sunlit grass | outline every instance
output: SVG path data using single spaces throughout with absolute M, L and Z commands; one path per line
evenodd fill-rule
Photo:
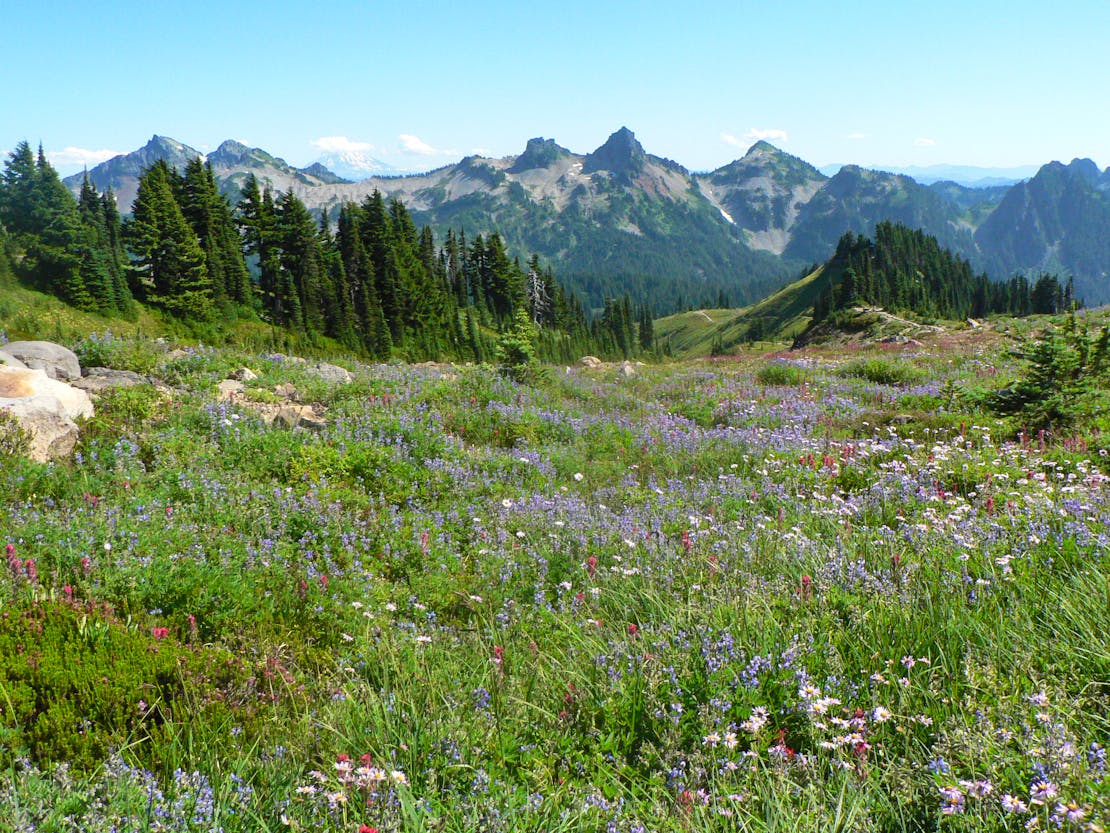
M 1104 772 L 1110 709 L 1107 448 L 1096 424 L 1079 422 L 1062 435 L 1020 436 L 1016 425 L 984 411 L 970 392 L 1021 373 L 1002 349 L 942 344 L 640 367 L 631 378 L 611 369 L 556 371 L 537 387 L 516 385 L 489 368 L 355 366 L 354 382 L 332 386 L 268 348 L 155 345 L 113 333 L 82 342 L 83 354 L 169 383 L 101 397 L 73 461 L 44 465 L 4 458 L 0 544 L 7 546 L 0 591 L 0 828 L 52 830 L 637 831 L 1025 829 L 1105 827 L 1110 797 Z M 252 406 L 275 399 L 278 384 L 323 407 L 327 425 L 318 434 L 267 427 Z M 216 403 L 214 384 L 242 366 L 258 375 L 242 402 Z

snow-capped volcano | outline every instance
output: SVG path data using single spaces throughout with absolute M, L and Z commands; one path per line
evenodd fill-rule
M 370 156 L 366 152 L 355 150 L 326 152 L 314 160 L 339 176 L 352 181 L 359 181 L 372 176 L 393 176 L 402 173 L 396 168 Z

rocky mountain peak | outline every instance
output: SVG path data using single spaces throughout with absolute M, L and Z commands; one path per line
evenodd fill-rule
M 300 170 L 304 173 L 313 176 L 325 183 L 330 184 L 338 184 L 352 182 L 350 180 L 338 175 L 327 167 L 319 162 L 315 162 Z
M 137 162 L 144 168 L 156 161 L 164 159 L 173 167 L 183 167 L 191 158 L 203 156 L 200 152 L 171 138 L 155 134 L 141 149 L 133 153 L 113 158 L 109 163 L 118 160 L 125 167 L 130 167 L 129 162 Z
M 209 155 L 209 160 L 218 163 L 222 163 L 230 166 L 238 163 L 247 161 L 252 154 L 252 150 L 244 144 L 235 140 L 228 139 L 221 143 L 214 153 Z
M 642 170 L 646 162 L 647 156 L 642 146 L 635 137 L 634 133 L 626 127 L 622 127 L 610 136 L 602 146 L 584 158 L 583 173 L 591 173 L 597 171 L 606 171 L 615 174 L 633 174 Z
M 528 170 L 548 167 L 559 159 L 571 155 L 569 150 L 560 146 L 552 139 L 537 137 L 528 140 L 525 150 L 518 156 L 509 170 L 512 174 Z
M 1095 162 L 1088 158 L 1075 158 L 1067 167 L 1068 171 L 1081 177 L 1089 183 L 1093 184 L 1099 181 L 1102 173 Z
M 745 158 L 772 155 L 778 155 L 783 154 L 781 150 L 768 142 L 764 140 L 759 140 L 751 146 L 745 154 Z

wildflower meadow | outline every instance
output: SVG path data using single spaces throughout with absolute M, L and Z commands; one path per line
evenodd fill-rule
M 0 450 L 0 829 L 19 831 L 308 831 L 354 833 L 409 831 L 1104 831 L 1110 822 L 1106 751 L 1110 736 L 1110 418 L 1093 406 L 1072 421 L 1037 427 L 983 404 L 1025 372 L 1008 334 L 986 327 L 909 343 L 734 356 L 653 366 L 549 367 L 520 381 L 489 366 L 349 364 L 352 382 L 324 382 L 289 357 L 195 346 L 183 351 L 101 337 L 78 346 L 105 363 L 155 376 L 163 383 L 104 392 L 71 461 L 40 465 Z M 319 408 L 318 431 L 265 425 L 255 409 L 280 386 Z M 243 366 L 255 376 L 236 397 L 219 399 L 216 384 Z

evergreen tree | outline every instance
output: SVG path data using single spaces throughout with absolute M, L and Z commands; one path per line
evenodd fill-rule
M 264 316 L 272 322 L 278 323 L 278 296 L 277 291 L 280 266 L 280 247 L 278 238 L 276 211 L 270 190 L 262 191 L 255 177 L 251 174 L 244 185 L 242 198 L 237 208 L 238 220 L 244 252 L 255 260 L 258 271 L 258 292 Z
M 654 349 L 654 323 L 650 309 L 646 304 L 641 307 L 639 323 L 639 340 L 641 348 L 646 351 L 650 351 Z
M 392 346 L 391 336 L 378 297 L 373 266 L 365 249 L 359 227 L 359 211 L 354 205 L 344 205 L 338 219 L 336 242 L 347 278 L 357 330 L 360 335 L 363 348 L 373 357 L 382 360 L 389 358 Z
M 164 159 L 154 164 L 140 176 L 137 196 L 133 205 L 131 220 L 125 225 L 125 238 L 134 258 L 132 267 L 136 285 L 140 287 L 145 298 L 176 316 L 186 319 L 207 320 L 213 314 L 213 293 L 203 250 L 174 197 L 171 185 L 175 178 Z
M 318 236 L 320 244 L 327 294 L 324 300 L 324 327 L 327 335 L 353 348 L 359 347 L 359 340 L 356 334 L 354 311 L 348 277 L 336 239 L 331 234 L 328 213 L 325 208 L 320 219 Z
M 329 290 L 322 264 L 322 256 L 315 224 L 305 205 L 291 191 L 281 196 L 277 208 L 277 227 L 280 244 L 280 274 L 279 285 L 281 317 L 278 323 L 313 334 L 323 333 L 325 310 Z
M 379 191 L 375 191 L 365 199 L 361 207 L 360 230 L 365 248 L 373 268 L 374 279 L 381 308 L 389 329 L 392 345 L 399 346 L 404 344 L 404 321 L 401 294 L 402 289 L 398 284 L 398 271 L 391 245 L 391 224 L 384 200 Z
M 230 300 L 238 304 L 250 304 L 252 294 L 248 269 L 243 256 L 241 239 L 231 209 L 226 200 L 219 192 L 211 166 L 194 157 L 189 161 L 179 186 L 179 202 L 205 253 L 214 292 L 217 298 Z

